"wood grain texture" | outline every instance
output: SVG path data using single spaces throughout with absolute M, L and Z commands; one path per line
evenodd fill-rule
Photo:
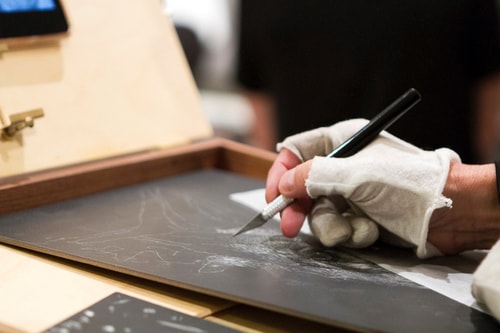
M 159 284 L 80 264 L 11 247 L 0 245 L 0 273 L 1 277 L 0 292 L 2 299 L 0 306 L 0 332 L 40 332 L 61 320 L 68 317 L 114 292 L 120 292 L 197 317 L 205 317 L 232 306 L 232 302 L 164 285 Z
M 240 144 L 225 139 L 213 138 L 215 139 L 201 141 L 191 145 L 169 149 L 154 150 L 80 164 L 17 176 L 3 178 L 0 182 L 0 214 L 4 214 L 102 191 L 190 171 L 211 168 L 217 168 L 257 178 L 264 179 L 271 164 L 276 155 L 266 151 Z
M 198 92 L 174 28 L 163 12 L 160 2 L 153 0 L 130 0 L 125 4 L 119 0 L 65 0 L 65 6 L 70 24 L 70 32 L 68 37 L 57 43 L 5 52 L 0 59 L 0 105 L 5 113 L 10 114 L 40 107 L 44 109 L 45 117 L 36 121 L 34 128 L 26 130 L 12 141 L 0 141 L 0 177 L 15 175 L 141 151 L 148 149 L 165 148 L 188 144 L 193 141 L 210 137 L 213 131 L 201 107 Z

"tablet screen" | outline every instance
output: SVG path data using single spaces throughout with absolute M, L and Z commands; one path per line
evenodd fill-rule
M 47 35 L 65 33 L 68 29 L 68 24 L 63 9 L 59 0 L 0 0 L 0 38 L 9 38 L 33 36 Z
M 0 12 L 5 13 L 27 12 L 32 11 L 46 11 L 55 10 L 56 6 L 53 0 L 0 0 Z

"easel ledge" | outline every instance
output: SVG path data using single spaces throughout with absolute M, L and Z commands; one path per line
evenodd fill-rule
M 221 169 L 260 179 L 265 179 L 267 172 L 276 156 L 275 153 L 263 150 L 220 138 L 213 138 L 180 147 L 147 151 L 96 161 L 0 179 L 0 214 L 5 214 L 90 194 L 191 171 L 202 169 Z

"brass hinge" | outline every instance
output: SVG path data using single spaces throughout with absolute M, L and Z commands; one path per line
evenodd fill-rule
M 27 127 L 34 127 L 34 120 L 44 116 L 44 112 L 42 108 L 39 108 L 31 110 L 13 114 L 7 117 L 0 108 L 0 126 L 2 139 L 8 139 L 12 138 L 20 131 Z

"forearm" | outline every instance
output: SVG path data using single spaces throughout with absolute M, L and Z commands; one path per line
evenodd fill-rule
M 496 174 L 494 164 L 472 165 L 453 163 L 450 167 L 448 178 L 444 189 L 443 194 L 453 200 L 453 207 L 436 210 L 431 219 L 429 226 L 428 240 L 445 254 L 455 254 L 466 250 L 477 249 L 489 249 L 500 237 L 500 207 L 496 184 Z

